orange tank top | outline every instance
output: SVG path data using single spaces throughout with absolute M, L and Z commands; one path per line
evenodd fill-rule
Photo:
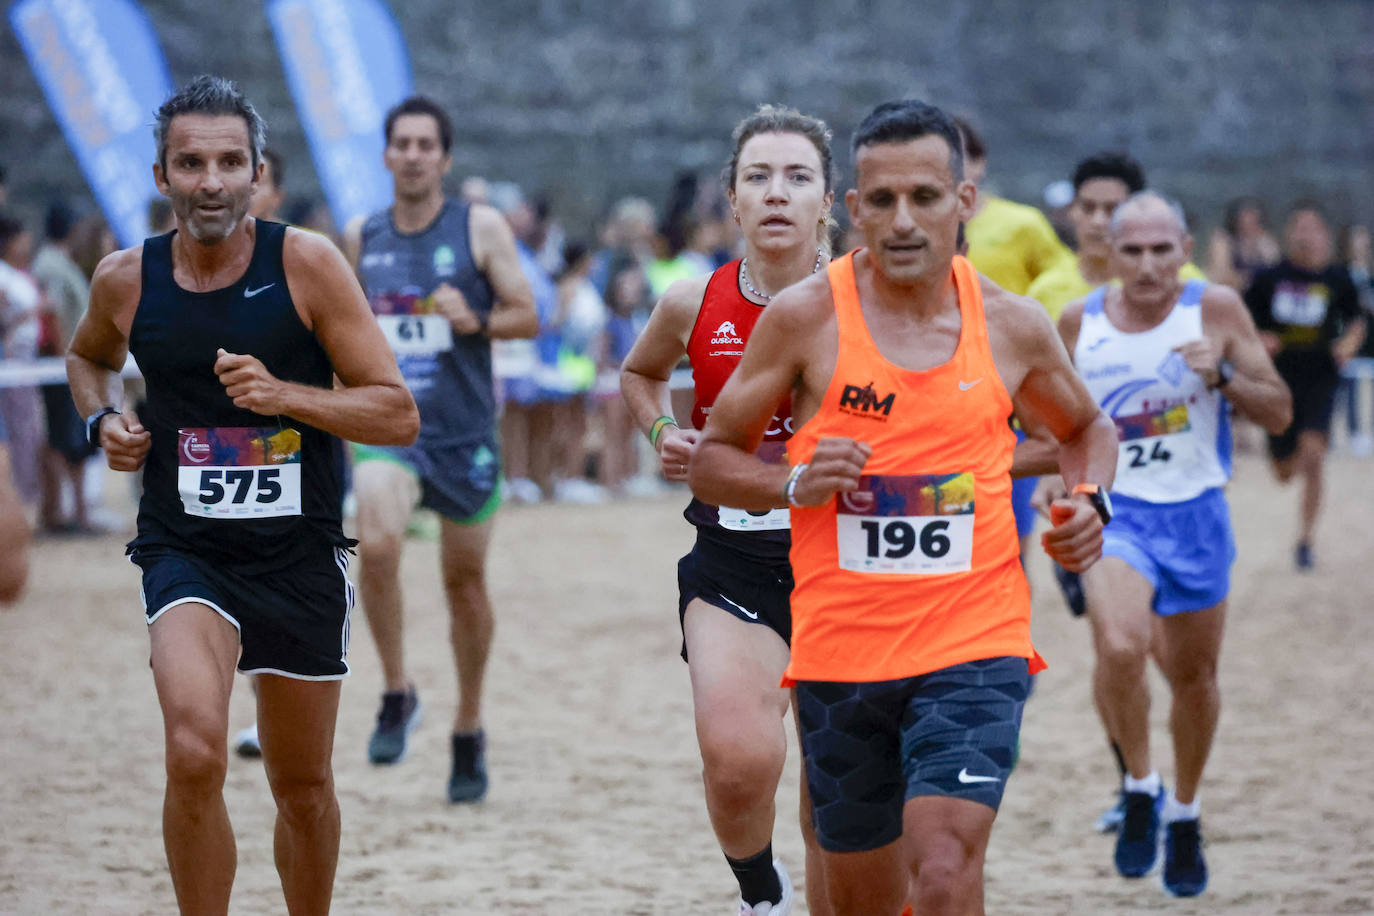
M 849 437 L 872 445 L 859 490 L 838 496 L 819 508 L 792 508 L 792 653 L 783 686 L 799 680 L 873 682 L 914 676 L 973 660 L 1003 656 L 1032 658 L 1032 671 L 1043 666 L 1031 645 L 1029 589 L 1019 561 L 1009 473 L 1016 439 L 1007 422 L 1013 407 L 991 357 L 978 274 L 964 258 L 955 257 L 953 267 L 961 320 L 960 337 L 952 360 L 926 371 L 910 371 L 886 361 L 870 336 L 860 306 L 851 253 L 828 266 L 840 337 L 835 369 L 819 411 L 794 433 L 788 448 L 790 461 L 808 461 L 821 437 Z

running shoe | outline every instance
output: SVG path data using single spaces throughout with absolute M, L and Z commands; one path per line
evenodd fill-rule
M 793 887 L 786 869 L 778 859 L 774 859 L 773 865 L 781 887 L 781 898 L 778 902 L 764 901 L 752 906 L 740 899 L 738 909 L 738 916 L 790 916 L 794 894 Z
M 1295 551 L 1295 565 L 1300 570 L 1309 570 L 1313 568 L 1315 564 L 1310 545 L 1304 541 L 1297 544 Z
M 1124 816 L 1118 833 L 1114 856 L 1116 868 L 1123 877 L 1136 878 L 1146 875 L 1154 866 L 1158 855 L 1158 841 L 1160 814 L 1165 792 L 1161 786 L 1159 793 L 1153 796 L 1146 792 L 1124 792 Z
M 238 756 L 249 759 L 261 757 L 261 748 L 258 735 L 258 729 L 256 723 L 237 733 L 234 739 L 234 749 Z
M 485 738 L 483 730 L 472 734 L 452 734 L 452 766 L 447 788 L 449 803 L 463 803 L 480 801 L 485 797 L 488 787 L 488 778 L 485 760 Z
M 1052 570 L 1058 585 L 1072 615 L 1076 617 L 1083 616 L 1086 612 L 1086 602 L 1079 574 L 1068 570 L 1056 563 L 1052 563 Z
M 1166 891 L 1175 897 L 1190 897 L 1200 895 L 1207 887 L 1208 873 L 1203 853 L 1199 819 L 1172 821 L 1166 825 L 1163 882 Z
M 1125 792 L 1118 792 L 1117 800 L 1114 804 L 1103 812 L 1095 821 L 1094 830 L 1099 833 L 1115 833 L 1119 828 L 1125 816 Z
M 369 740 L 368 755 L 370 762 L 377 765 L 386 765 L 400 762 L 405 757 L 408 736 L 422 721 L 422 706 L 413 686 L 404 691 L 390 691 L 383 693 L 381 707 L 377 719 L 377 726 Z

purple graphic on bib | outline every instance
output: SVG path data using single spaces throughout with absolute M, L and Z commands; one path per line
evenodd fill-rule
M 970 471 L 956 474 L 930 475 L 865 475 L 860 478 L 858 491 L 840 494 L 837 504 L 838 514 L 886 517 L 923 517 L 974 514 L 974 476 Z

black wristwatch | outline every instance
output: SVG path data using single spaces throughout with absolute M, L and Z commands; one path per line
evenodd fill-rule
M 1087 495 L 1090 503 L 1099 515 L 1104 525 L 1108 524 L 1112 519 L 1114 515 L 1109 493 L 1097 484 L 1081 483 L 1073 488 L 1072 493 Z
M 121 412 L 115 407 L 106 406 L 97 411 L 85 420 L 86 438 L 89 444 L 99 446 L 99 426 L 104 417 L 111 414 L 120 414 Z
M 1216 390 L 1224 388 L 1233 380 L 1235 373 L 1234 363 L 1230 360 L 1222 359 L 1218 363 L 1216 368 L 1218 379 L 1210 388 Z

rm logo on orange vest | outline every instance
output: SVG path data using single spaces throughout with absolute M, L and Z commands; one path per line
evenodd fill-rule
M 873 419 L 885 420 L 889 414 L 895 401 L 895 392 L 879 398 L 871 383 L 862 387 L 850 384 L 846 384 L 841 394 L 839 408 L 842 412 L 857 416 Z

